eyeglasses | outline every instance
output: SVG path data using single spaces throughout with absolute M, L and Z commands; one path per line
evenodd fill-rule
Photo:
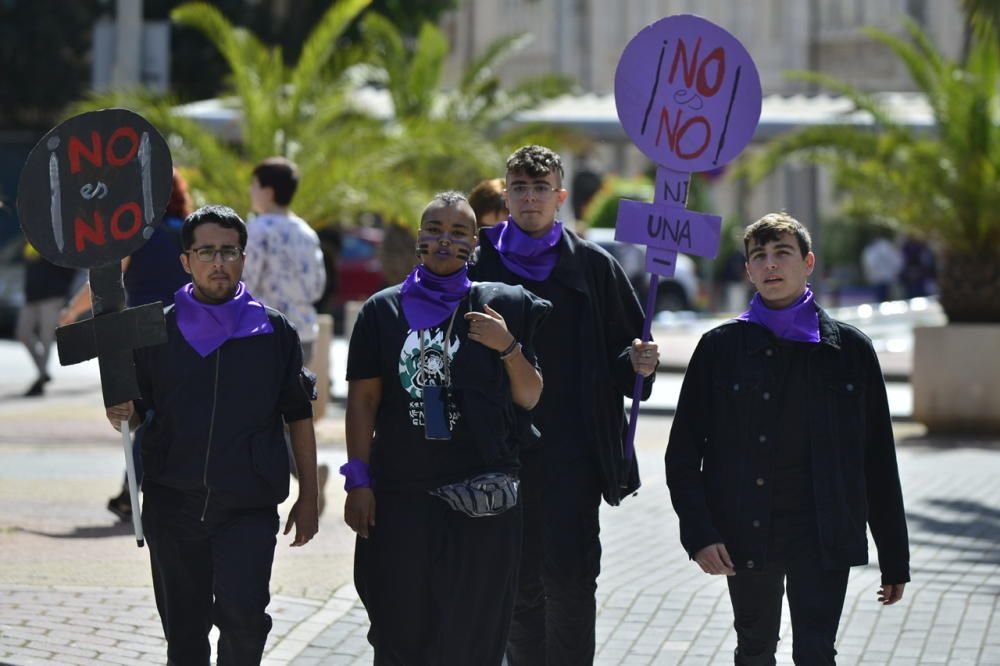
M 553 192 L 558 192 L 561 188 L 550 186 L 546 184 L 515 184 L 506 189 L 513 197 L 521 199 L 526 198 L 530 195 L 538 199 L 545 199 L 552 195 Z
M 236 261 L 242 257 L 244 253 L 242 248 L 235 246 L 223 246 L 218 248 L 214 247 L 204 247 L 192 249 L 186 252 L 193 253 L 199 261 L 207 263 L 213 261 L 217 255 L 221 256 L 222 261 L 226 263 L 231 263 Z

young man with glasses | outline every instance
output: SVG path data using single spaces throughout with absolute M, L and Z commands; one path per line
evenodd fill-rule
M 568 194 L 562 186 L 563 170 L 560 157 L 548 148 L 531 144 L 516 151 L 507 161 L 505 197 L 511 217 L 481 234 L 478 262 L 470 272 L 475 279 L 518 284 L 554 304 L 552 313 L 534 339 L 538 360 L 546 378 L 545 389 L 530 417 L 541 434 L 534 447 L 522 453 L 521 484 L 525 522 L 518 595 L 508 646 L 510 666 L 570 664 L 576 666 L 593 662 L 595 644 L 596 580 L 600 570 L 599 508 L 602 495 L 613 506 L 640 486 L 635 458 L 625 459 L 623 442 L 625 423 L 623 396 L 631 396 L 637 371 L 645 377 L 645 398 L 649 395 L 658 358 L 656 344 L 639 342 L 644 313 L 620 265 L 601 248 L 577 236 L 555 219 Z
M 165 311 L 167 343 L 135 350 L 135 365 L 142 399 L 107 408 L 108 418 L 117 429 L 126 419 L 133 429 L 151 413 L 142 443 L 144 466 L 142 520 L 151 560 L 155 597 L 165 635 L 169 664 L 209 664 L 208 633 L 213 623 L 219 627 L 219 663 L 259 664 L 272 622 L 265 610 L 269 600 L 269 582 L 279 521 L 277 507 L 289 493 L 289 466 L 283 424 L 288 423 L 295 463 L 299 470 L 299 496 L 290 512 L 284 533 L 295 527 L 294 547 L 306 544 L 318 530 L 316 455 L 311 402 L 316 378 L 303 368 L 301 347 L 295 329 L 282 314 L 256 301 L 241 281 L 247 235 L 245 224 L 231 208 L 207 205 L 188 216 L 183 225 L 181 263 L 193 281 L 176 291 L 174 304 Z

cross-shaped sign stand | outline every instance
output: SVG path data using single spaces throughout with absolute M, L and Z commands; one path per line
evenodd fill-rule
M 171 194 L 173 169 L 167 144 L 155 128 L 139 115 L 125 109 L 111 109 L 77 115 L 48 132 L 32 150 L 25 165 L 18 190 L 18 211 L 25 236 L 44 258 L 58 265 L 90 269 L 93 318 L 56 329 L 60 364 L 69 365 L 97 357 L 99 363 L 104 404 L 108 407 L 142 397 L 136 379 L 133 352 L 136 348 L 165 343 L 166 335 L 162 305 L 157 303 L 126 309 L 120 260 L 139 249 L 151 237 Z M 132 508 L 133 527 L 139 547 L 144 544 L 129 423 L 122 422 L 121 429 Z
M 718 216 L 689 211 L 685 207 L 689 184 L 689 175 L 660 166 L 657 171 L 657 180 L 653 204 L 621 199 L 619 205 L 615 240 L 647 246 L 645 268 L 650 275 L 642 337 L 643 342 L 650 340 L 652 320 L 654 316 L 659 277 L 671 277 L 675 274 L 678 251 L 699 256 L 715 257 L 719 245 L 722 219 Z M 637 374 L 634 388 L 626 441 L 626 455 L 630 460 L 634 452 L 634 439 L 644 380 L 642 376 Z
M 165 343 L 166 336 L 162 304 L 154 303 L 133 308 L 125 308 L 125 297 L 120 266 L 117 262 L 90 270 L 90 283 L 93 318 L 57 328 L 56 335 L 60 364 L 65 366 L 82 362 L 97 357 L 99 364 L 104 404 L 108 407 L 141 397 L 134 370 L 133 349 Z
M 678 252 L 713 258 L 719 249 L 721 217 L 687 210 L 686 205 L 690 173 L 716 169 L 733 159 L 752 138 L 761 110 L 761 83 L 752 59 L 740 43 L 725 30 L 697 16 L 682 15 L 663 18 L 640 31 L 625 47 L 615 75 L 615 98 L 619 118 L 628 137 L 657 165 L 656 190 L 653 203 L 620 200 L 615 240 L 646 246 L 646 271 L 651 273 L 642 341 L 649 341 L 659 278 L 674 276 Z M 630 461 L 634 454 L 634 439 L 644 379 L 637 374 L 625 446 L 625 455 Z

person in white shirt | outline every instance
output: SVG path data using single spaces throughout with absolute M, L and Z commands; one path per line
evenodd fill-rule
M 298 184 L 299 174 L 295 164 L 286 158 L 272 157 L 259 162 L 254 169 L 250 192 L 252 208 L 257 215 L 248 226 L 249 235 L 244 280 L 248 289 L 258 300 L 280 311 L 295 325 L 302 343 L 304 357 L 307 365 L 312 355 L 312 347 L 318 335 L 317 313 L 313 304 L 320 299 L 327 281 L 319 239 L 315 231 L 289 208 Z
M 259 162 L 254 168 L 250 189 L 251 207 L 257 215 L 249 224 L 243 278 L 247 290 L 259 301 L 281 312 L 296 327 L 301 343 L 304 365 L 310 366 L 318 333 L 317 313 L 314 303 L 320 299 L 326 285 L 326 273 L 319 238 L 315 231 L 289 208 L 299 182 L 299 171 L 293 161 L 280 157 L 272 157 Z M 321 463 L 318 467 L 319 509 L 321 514 L 325 505 L 324 487 L 329 475 L 329 466 Z M 297 472 L 292 464 L 293 476 Z

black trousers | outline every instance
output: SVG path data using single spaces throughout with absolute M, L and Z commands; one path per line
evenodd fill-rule
M 786 533 L 781 530 L 770 538 L 768 560 L 764 567 L 752 569 L 737 569 L 736 575 L 727 578 L 734 614 L 734 624 L 738 641 L 734 663 L 738 666 L 769 666 L 776 663 L 775 654 L 779 636 L 783 595 L 787 590 L 793 637 L 793 659 L 795 664 L 814 666 L 834 665 L 836 652 L 834 645 L 846 594 L 849 569 L 826 570 L 821 566 L 819 550 L 814 537 L 798 526 Z
M 559 462 L 548 460 L 539 448 L 522 453 L 522 493 L 524 512 L 524 535 L 517 595 L 507 654 L 510 666 L 584 666 L 593 662 L 595 649 L 596 591 L 601 555 L 599 512 L 601 497 L 601 482 L 596 463 L 588 458 Z
M 212 624 L 218 626 L 220 633 L 216 660 L 220 666 L 259 665 L 272 620 L 265 610 L 269 601 L 269 583 L 279 521 L 276 507 L 240 510 L 209 506 L 203 521 L 204 493 L 186 493 L 148 484 L 144 488 L 142 520 L 151 560 L 155 598 L 168 647 L 168 663 L 186 666 L 208 665 L 210 657 L 209 632 Z
M 370 528 L 369 539 L 356 539 L 355 562 L 355 584 L 372 624 L 367 638 L 374 648 L 376 666 L 499 666 L 503 658 L 514 598 L 521 539 L 521 509 L 519 505 L 497 516 L 473 518 L 451 508 L 444 500 L 422 492 L 395 493 L 376 490 L 376 525 Z

